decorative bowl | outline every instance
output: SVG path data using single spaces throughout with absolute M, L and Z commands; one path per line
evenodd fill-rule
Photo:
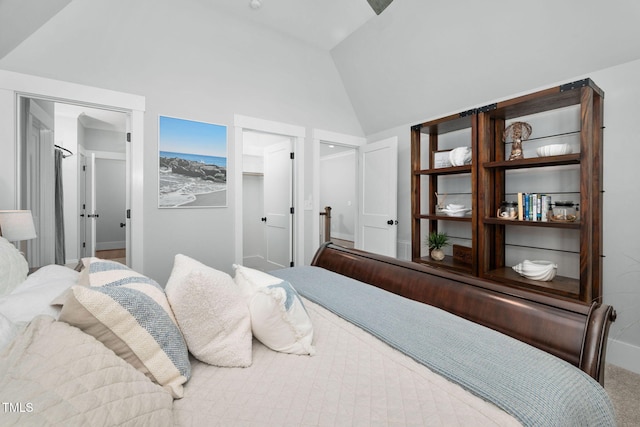
M 447 206 L 446 204 L 446 209 L 449 210 L 454 211 L 458 210 L 465 209 L 465 205 L 459 204 L 448 204 Z
M 447 216 L 456 217 L 464 217 L 467 213 L 471 211 L 471 209 L 466 208 L 458 209 L 454 209 L 444 208 L 446 209 L 442 209 L 442 212 L 446 214 Z
M 550 261 L 538 260 L 525 260 L 518 264 L 513 266 L 512 269 L 522 276 L 531 280 L 546 281 L 550 281 L 555 277 L 557 270 L 557 264 Z
M 563 144 L 553 144 L 544 146 L 537 148 L 536 152 L 539 157 L 554 156 L 568 154 L 572 152 L 571 146 L 565 143 Z
M 454 166 L 462 166 L 466 164 L 470 164 L 472 160 L 472 154 L 471 147 L 458 147 L 450 151 L 449 155 L 450 163 Z

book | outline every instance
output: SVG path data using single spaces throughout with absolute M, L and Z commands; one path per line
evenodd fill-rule
M 524 214 L 523 197 L 523 193 L 519 192 L 517 195 L 518 214 L 517 219 L 521 221 L 524 220 Z

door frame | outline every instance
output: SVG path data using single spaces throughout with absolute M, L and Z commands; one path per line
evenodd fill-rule
M 318 129 L 313 129 L 312 156 L 313 168 L 312 211 L 313 209 L 312 220 L 312 228 L 313 232 L 310 240 L 314 254 L 320 244 L 320 148 L 320 143 L 330 143 L 352 147 L 358 152 L 359 147 L 366 145 L 366 138 L 344 134 Z M 355 220 L 355 232 L 354 241 L 357 241 L 359 231 L 357 214 Z M 356 197 L 355 203 L 359 203 L 358 201 L 359 197 Z M 360 206 L 356 206 L 357 212 Z M 356 152 L 356 159 L 359 157 Z
M 144 171 L 143 167 L 144 153 L 144 114 L 146 106 L 145 96 L 136 95 L 8 71 L 0 70 L 0 140 L 15 142 L 3 148 L 3 155 L 0 161 L 0 181 L 5 183 L 8 192 L 0 191 L 0 205 L 10 209 L 19 209 L 21 188 L 19 178 L 21 173 L 19 160 L 20 128 L 20 114 L 18 100 L 20 96 L 73 104 L 127 113 L 130 118 L 127 132 L 131 134 L 130 149 L 130 160 L 127 171 L 132 175 L 128 187 L 130 194 L 127 207 L 132 213 L 127 225 L 127 233 L 130 238 L 127 257 L 131 256 L 129 265 L 135 270 L 144 272 L 144 237 L 143 222 L 144 204 L 143 181 Z
M 294 265 L 301 265 L 304 261 L 304 211 L 303 207 L 304 191 L 304 146 L 306 131 L 304 127 L 273 121 L 235 114 L 234 119 L 235 169 L 234 173 L 235 189 L 232 195 L 233 201 L 236 207 L 234 220 L 235 226 L 235 257 L 236 263 L 241 265 L 243 260 L 243 186 L 242 177 L 243 169 L 244 131 L 253 131 L 276 134 L 291 138 L 293 151 L 295 155 L 293 163 L 293 180 L 296 184 L 293 195 L 294 219 L 293 224 L 294 240 L 293 257 Z

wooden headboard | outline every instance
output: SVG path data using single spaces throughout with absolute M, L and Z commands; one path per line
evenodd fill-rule
M 341 247 L 331 243 L 320 246 L 311 264 L 378 287 L 405 297 L 437 307 L 459 316 L 501 332 L 559 357 L 576 366 L 603 384 L 607 337 L 610 323 L 615 320 L 616 314 L 612 307 L 595 302 L 590 305 L 556 299 L 512 288 L 496 283 L 446 271 L 420 264 L 402 261 L 393 258 Z

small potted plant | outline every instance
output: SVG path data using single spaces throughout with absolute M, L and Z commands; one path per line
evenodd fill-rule
M 445 257 L 444 253 L 442 250 L 443 247 L 449 245 L 449 236 L 445 233 L 433 232 L 428 235 L 428 244 L 430 251 L 430 257 L 435 260 L 440 261 Z

